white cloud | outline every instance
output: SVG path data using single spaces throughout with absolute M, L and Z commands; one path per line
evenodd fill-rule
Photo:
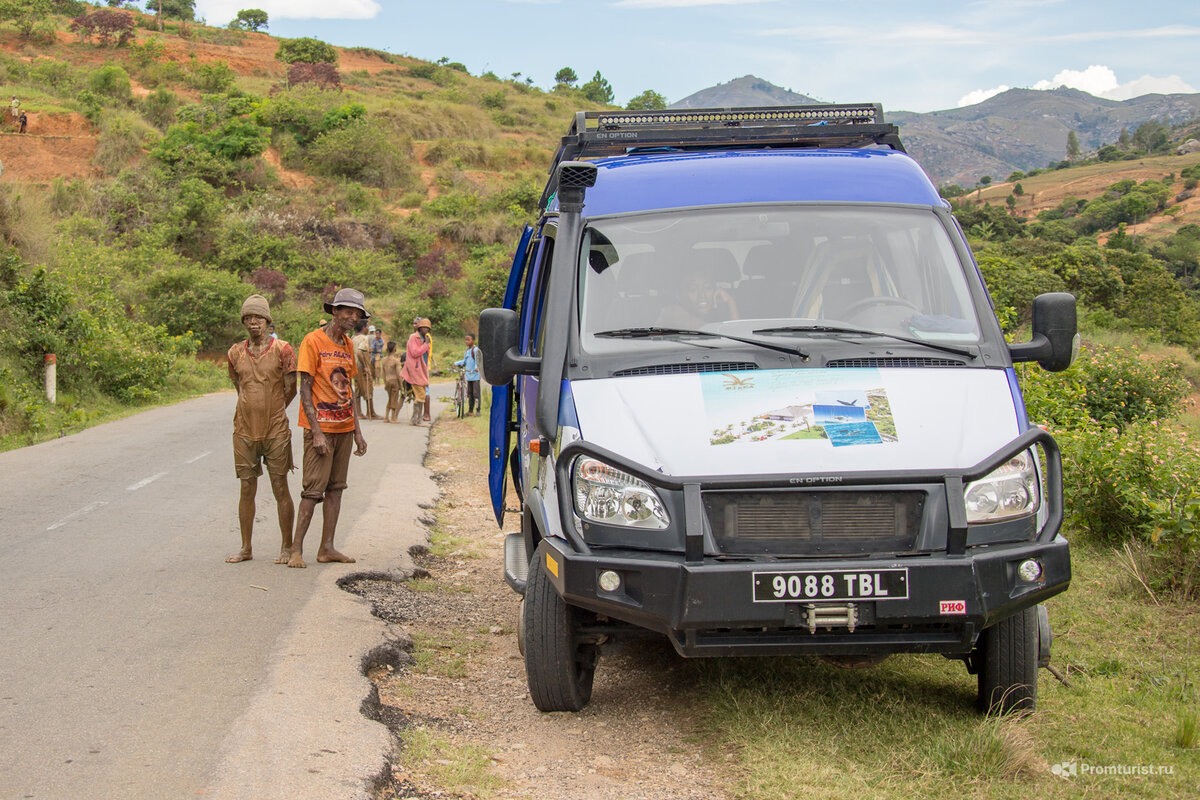
M 963 107 L 980 103 L 994 96 L 1009 90 L 1012 87 L 1005 85 L 1001 85 L 997 87 L 989 89 L 981 89 L 970 92 L 959 99 L 955 107 Z
M 380 3 L 374 0 L 269 0 L 197 0 L 196 7 L 197 16 L 205 18 L 210 24 L 221 25 L 235 18 L 239 10 L 251 7 L 266 11 L 270 20 L 281 19 L 350 19 L 359 20 L 375 18 L 382 9 Z
M 1177 75 L 1158 77 L 1145 75 L 1137 79 L 1120 85 L 1102 95 L 1106 98 L 1116 100 L 1124 100 L 1148 94 L 1172 94 L 1177 93 L 1190 94 L 1197 93 L 1197 89 L 1188 84 Z
M 1042 80 L 1033 84 L 1030 88 L 1037 90 L 1049 90 L 1065 86 L 1081 90 L 1093 95 L 1103 97 L 1108 92 L 1117 88 L 1119 83 L 1115 74 L 1110 68 L 1100 65 L 1092 65 L 1081 71 L 1067 69 L 1061 71 L 1050 80 Z
M 1028 88 L 1036 90 L 1048 90 L 1064 87 L 1074 88 L 1102 98 L 1121 101 L 1153 93 L 1197 93 L 1195 89 L 1177 75 L 1161 77 L 1147 75 L 1121 84 L 1112 68 L 1101 65 L 1092 65 L 1083 70 L 1063 69 L 1051 79 L 1037 81 Z M 977 104 L 1012 87 L 1003 85 L 992 89 L 981 89 L 972 91 L 960 98 L 957 107 Z

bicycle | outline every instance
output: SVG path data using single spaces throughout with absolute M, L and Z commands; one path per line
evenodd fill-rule
M 462 419 L 465 415 L 466 411 L 467 393 L 467 388 L 465 376 L 465 370 L 457 367 L 454 394 L 454 402 L 457 418 Z

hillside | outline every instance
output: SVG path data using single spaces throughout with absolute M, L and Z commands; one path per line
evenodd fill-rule
M 1104 100 L 1075 89 L 1062 88 L 1048 91 L 1012 89 L 973 106 L 929 113 L 891 112 L 887 118 L 898 125 L 907 149 L 923 164 L 936 183 L 972 186 L 981 175 L 1006 175 L 1017 170 L 1026 171 L 1047 166 L 1064 158 L 1069 131 L 1075 130 L 1082 151 L 1094 150 L 1117 141 L 1123 128 L 1131 133 L 1142 123 L 1152 119 L 1173 125 L 1200 118 L 1200 95 L 1148 95 L 1125 101 Z
M 1116 142 L 1123 129 L 1131 133 L 1141 124 L 1154 119 L 1169 125 L 1200 119 L 1200 95 L 1147 95 L 1125 101 L 1105 100 L 1075 89 L 1062 88 L 1048 91 L 1012 89 L 973 106 L 926 113 L 885 110 L 887 120 L 898 125 L 907 150 L 920 162 L 936 185 L 955 184 L 972 187 L 982 175 L 1005 176 L 1013 172 L 1043 168 L 1065 158 L 1068 134 L 1074 130 L 1083 153 Z M 703 89 L 673 104 L 670 108 L 740 107 L 813 104 L 821 101 L 786 90 L 756 76 L 750 75 Z M 878 98 L 842 98 L 833 102 L 870 102 Z
M 797 105 L 808 105 L 820 103 L 816 99 L 781 88 L 753 75 L 747 75 L 727 82 L 703 89 L 669 105 L 672 109 L 699 108 L 720 108 Z
M 416 315 L 431 317 L 443 361 L 476 323 L 478 309 L 498 303 L 520 228 L 534 218 L 549 159 L 574 110 L 598 107 L 567 85 L 549 91 L 487 73 L 476 77 L 449 60 L 434 64 L 363 48 L 338 48 L 312 43 L 337 68 L 323 85 L 312 68 L 292 76 L 276 55 L 289 42 L 266 35 L 171 22 L 161 34 L 153 18 L 133 14 L 135 39 L 128 47 L 105 46 L 68 32 L 61 16 L 55 37 L 36 44 L 22 40 L 14 29 L 0 25 L 0 68 L 31 119 L 26 135 L 0 123 L 0 233 L 10 248 L 0 255 L 0 444 L 9 434 L 35 437 L 85 423 L 98 403 L 131 404 L 205 387 L 193 374 L 196 351 L 216 359 L 240 333 L 235 309 L 254 290 L 270 297 L 279 336 L 296 342 L 320 319 L 322 303 L 340 285 L 361 287 L 387 338 L 403 338 Z M 1024 195 L 1001 183 L 956 199 L 980 242 L 1025 239 L 1051 225 L 1054 248 L 1096 248 L 1127 218 L 1140 238 L 1164 248 L 1122 268 L 1133 282 L 1138 270 L 1154 270 L 1156 291 L 1182 292 L 1169 275 L 1195 279 L 1189 224 L 1198 218 L 1184 172 L 1197 157 L 1157 156 L 1040 173 L 1022 180 Z M 692 97 L 707 105 L 813 101 L 748 76 Z M 1151 216 L 1123 208 L 1101 219 L 1083 207 L 1113 195 L 1112 184 L 1154 182 Z M 1143 314 L 1127 324 L 1175 342 L 1195 343 L 1189 297 L 1166 319 Z M 45 352 L 59 353 L 60 405 L 51 410 L 38 402 L 39 369 Z M 1130 312 L 1121 293 L 1108 293 L 1104 310 L 1120 319 Z M 992 100 L 992 110 L 1017 116 L 1014 96 Z M 1046 269 L 1019 255 L 1021 269 Z M 964 109 L 955 124 L 976 124 Z M 1052 278 L 1071 290 L 1070 276 Z

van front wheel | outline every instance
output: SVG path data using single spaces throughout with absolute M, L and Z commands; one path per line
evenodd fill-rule
M 981 711 L 1002 713 L 1031 712 L 1036 709 L 1039 647 L 1039 628 L 1037 607 L 1030 607 L 983 631 L 979 639 L 978 662 L 978 704 Z
M 598 651 L 596 645 L 580 641 L 580 611 L 566 603 L 557 593 L 545 571 L 545 566 L 535 562 L 531 567 L 523 603 L 524 635 L 524 654 L 528 685 L 535 706 L 542 712 L 581 710 L 590 700 Z

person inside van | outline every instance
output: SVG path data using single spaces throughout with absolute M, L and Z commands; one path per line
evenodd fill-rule
M 708 324 L 739 318 L 736 302 L 727 290 L 718 287 L 712 276 L 706 271 L 698 271 L 687 278 L 676 292 L 675 302 L 663 309 L 656 324 L 661 327 L 696 329 Z

